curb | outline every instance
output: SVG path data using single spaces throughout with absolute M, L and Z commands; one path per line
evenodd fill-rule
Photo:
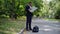
M 25 29 L 24 27 L 19 33 L 16 34 L 23 34 L 23 33 Z

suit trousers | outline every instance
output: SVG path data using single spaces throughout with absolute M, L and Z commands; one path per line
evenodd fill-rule
M 31 29 L 31 25 L 32 19 L 32 15 L 28 15 L 27 17 L 26 15 L 26 27 L 27 31 L 29 29 Z

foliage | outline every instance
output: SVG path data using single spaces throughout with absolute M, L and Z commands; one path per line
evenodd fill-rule
M 60 11 L 58 11 L 60 8 L 59 9 L 60 4 L 60 0 L 53 0 L 49 1 L 45 0 L 46 1 L 40 0 L 36 1 L 38 0 L 0 0 L 0 16 L 3 15 L 10 16 L 8 17 L 17 19 L 17 17 L 21 16 L 25 16 L 26 12 L 25 9 L 25 5 L 26 7 L 27 3 L 31 1 L 32 2 L 34 6 L 39 7 L 37 8 L 39 9 L 32 13 L 34 14 L 34 15 L 42 17 L 50 18 L 54 18 L 57 14 L 60 15 L 59 13 Z

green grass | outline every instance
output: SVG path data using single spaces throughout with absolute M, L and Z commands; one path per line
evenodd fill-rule
M 24 29 L 25 24 L 25 20 L 12 20 L 8 18 L 0 18 L 0 34 L 15 34 L 19 32 L 23 27 Z

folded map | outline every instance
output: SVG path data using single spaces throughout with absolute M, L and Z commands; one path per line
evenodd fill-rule
M 35 6 L 31 7 L 30 13 L 31 12 L 35 12 L 33 11 L 37 10 L 37 7 L 33 7 Z

